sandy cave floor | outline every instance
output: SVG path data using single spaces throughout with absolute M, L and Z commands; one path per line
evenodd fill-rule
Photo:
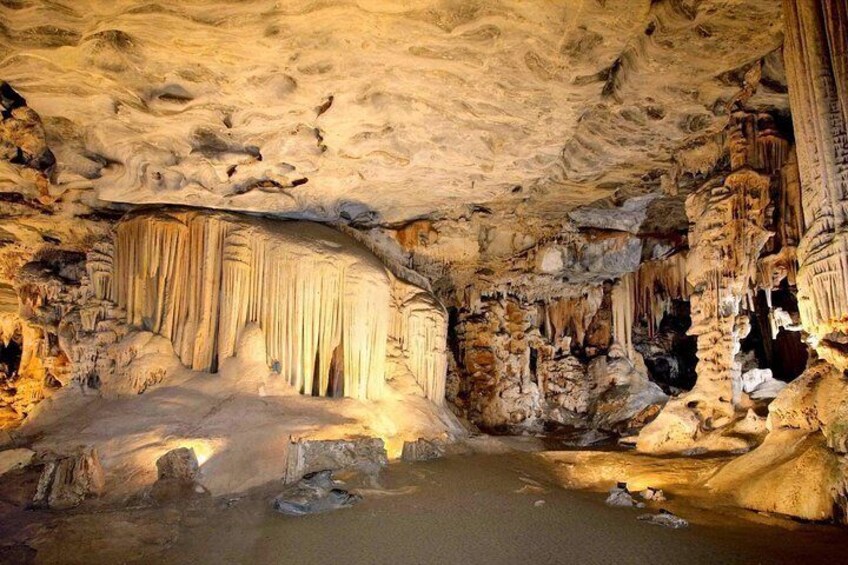
M 392 463 L 381 475 L 377 489 L 348 476 L 347 486 L 362 493 L 365 499 L 353 508 L 297 519 L 273 513 L 268 500 L 279 490 L 280 484 L 265 485 L 235 497 L 208 497 L 169 506 L 101 507 L 84 506 L 68 513 L 14 510 L 5 499 L 0 527 L 0 562 L 21 563 L 600 563 L 794 563 L 834 563 L 842 561 L 848 533 L 834 526 L 807 524 L 746 512 L 687 498 L 668 489 L 671 499 L 661 504 L 691 521 L 686 530 L 669 530 L 637 521 L 643 510 L 605 507 L 604 492 L 562 489 L 562 468 L 589 453 L 511 453 L 507 454 L 456 456 L 425 463 Z M 714 463 L 708 461 L 694 466 L 703 469 Z M 657 461 L 636 467 L 651 468 Z

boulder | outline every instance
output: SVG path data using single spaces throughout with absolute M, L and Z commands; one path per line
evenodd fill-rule
M 786 383 L 774 379 L 771 369 L 761 369 L 757 368 L 744 372 L 741 376 L 741 384 L 743 392 L 747 393 L 753 400 L 765 400 L 774 398 L 786 387 Z
M 616 486 L 610 489 L 608 497 L 605 502 L 608 506 L 617 507 L 632 507 L 641 508 L 645 507 L 644 503 L 636 501 L 627 488 L 627 483 L 619 482 Z
M 92 447 L 80 447 L 74 455 L 59 458 L 47 462 L 38 482 L 36 493 L 33 501 L 35 506 L 56 509 L 67 509 L 77 506 L 87 498 L 101 496 L 105 485 L 104 473 L 96 449 Z
M 621 352 L 620 348 L 614 346 L 607 357 L 594 360 L 590 368 L 590 373 L 603 373 L 605 377 L 595 379 L 600 383 L 604 383 L 603 390 L 597 401 L 591 426 L 600 429 L 614 431 L 632 430 L 643 426 L 656 415 L 669 398 L 655 383 L 651 382 L 642 370 Z
M 286 483 L 292 483 L 298 480 L 306 474 L 322 470 L 355 469 L 370 474 L 376 474 L 380 469 L 388 464 L 388 459 L 383 440 L 379 438 L 356 438 L 337 440 L 310 440 L 306 439 L 292 440 L 289 446 L 284 479 Z
M 647 522 L 647 523 L 673 529 L 687 528 L 689 524 L 688 521 L 675 515 L 667 510 L 662 509 L 656 514 L 645 514 L 638 516 L 638 520 Z
M 158 479 L 152 487 L 150 494 L 154 500 L 159 502 L 178 501 L 208 495 L 208 490 L 197 482 L 200 475 L 199 464 L 193 448 L 180 447 L 169 451 L 156 461 Z
M 662 502 L 666 501 L 663 490 L 657 488 L 649 487 L 641 492 L 641 495 L 644 500 L 655 502 Z
M 839 457 L 827 447 L 825 437 L 820 433 L 809 433 L 803 430 L 782 429 L 770 432 L 763 444 L 752 451 L 730 462 L 708 481 L 707 487 L 716 492 L 727 494 L 739 505 L 752 510 L 777 513 L 796 517 L 807 520 L 828 520 L 832 518 L 837 495 L 841 491 L 842 478 Z
M 175 480 L 187 483 L 193 483 L 197 478 L 199 474 L 199 464 L 195 453 L 192 448 L 181 447 L 168 452 L 156 461 L 158 480 Z

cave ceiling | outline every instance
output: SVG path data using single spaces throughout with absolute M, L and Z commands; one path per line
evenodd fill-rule
M 50 191 L 90 191 L 102 203 L 170 203 L 367 224 L 398 225 L 415 219 L 459 217 L 474 209 L 499 210 L 526 218 L 564 218 L 569 210 L 614 195 L 659 190 L 658 179 L 674 165 L 676 152 L 722 130 L 731 103 L 745 94 L 746 71 L 761 61 L 759 104 L 785 105 L 779 60 L 773 55 L 783 42 L 780 3 L 748 0 L 423 1 L 256 1 L 232 2 L 52 1 L 3 0 L 0 4 L 0 76 L 22 94 L 44 121 L 48 142 L 57 160 Z M 15 183 L 14 170 L 3 171 L 1 183 Z

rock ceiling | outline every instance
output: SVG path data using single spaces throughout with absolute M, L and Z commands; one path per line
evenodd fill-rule
M 52 1 L 4 0 L 0 2 L 0 73 L 42 118 L 57 162 L 51 192 L 94 190 L 101 201 L 132 203 L 174 203 L 320 219 L 395 224 L 426 216 L 449 218 L 480 206 L 522 210 L 528 216 L 563 216 L 567 210 L 657 177 L 671 166 L 679 148 L 723 127 L 728 104 L 743 91 L 745 70 L 777 49 L 783 40 L 779 2 L 760 0 L 406 1 L 340 0 L 159 3 L 123 0 Z M 0 182 L 15 182 L 13 171 L 3 171 Z

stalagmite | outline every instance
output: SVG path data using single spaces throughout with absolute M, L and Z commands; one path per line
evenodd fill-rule
M 331 229 L 308 223 L 280 223 L 225 214 L 194 211 L 172 211 L 164 213 L 137 213 L 120 222 L 117 231 L 111 279 L 98 268 L 93 283 L 101 298 L 108 297 L 125 309 L 128 323 L 169 338 L 183 364 L 196 370 L 215 371 L 223 358 L 234 356 L 241 332 L 248 324 L 257 323 L 265 335 L 268 364 L 301 393 L 322 396 L 338 393 L 357 398 L 380 398 L 385 378 L 393 277 L 371 253 Z M 416 298 L 406 307 L 399 338 L 409 356 L 411 369 L 429 397 L 439 400 L 444 390 L 444 362 L 445 321 L 442 309 L 433 299 Z
M 697 336 L 697 383 L 692 391 L 669 403 L 659 417 L 642 431 L 637 446 L 641 451 L 664 452 L 689 450 L 699 444 L 704 449 L 734 449 L 733 443 L 708 443 L 712 439 L 700 440 L 700 434 L 731 424 L 741 395 L 741 364 L 737 359 L 742 339 L 751 331 L 747 316 L 741 311 L 751 307 L 750 293 L 758 278 L 758 259 L 773 233 L 767 230 L 771 183 L 780 173 L 788 154 L 788 142 L 778 135 L 769 115 L 735 112 L 731 119 L 728 144 L 732 171 L 721 184 L 708 182 L 687 198 L 686 209 L 690 222 L 687 279 L 693 290 L 691 297 L 692 324 L 688 334 Z

